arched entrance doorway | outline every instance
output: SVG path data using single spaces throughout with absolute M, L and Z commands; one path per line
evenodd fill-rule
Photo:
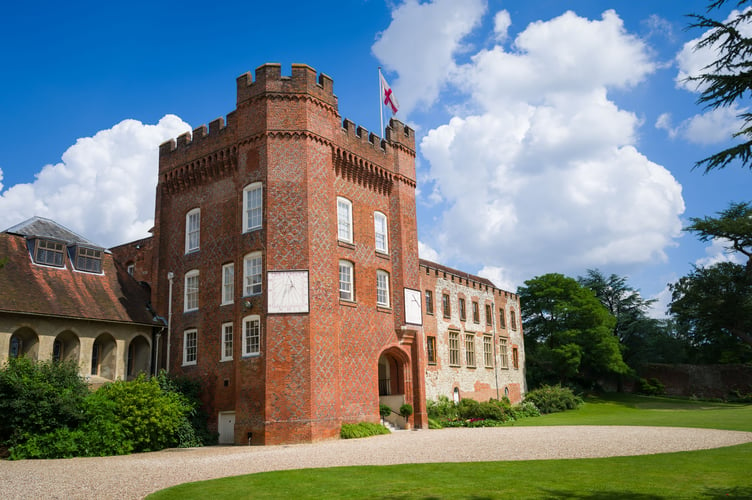
M 378 383 L 379 403 L 390 407 L 393 413 L 385 420 L 397 427 L 405 427 L 406 421 L 399 416 L 399 408 L 405 403 L 411 403 L 410 376 L 410 360 L 406 353 L 398 348 L 391 348 L 384 351 L 378 359 Z

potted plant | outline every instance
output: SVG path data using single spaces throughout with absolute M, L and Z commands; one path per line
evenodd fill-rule
M 382 421 L 383 424 L 385 420 L 388 416 L 389 416 L 392 410 L 389 406 L 384 404 L 380 404 L 379 407 L 379 411 Z
M 401 405 L 399 409 L 399 414 L 405 419 L 406 423 L 406 429 L 409 429 L 410 427 L 409 417 L 413 414 L 413 407 L 408 403 L 404 403 L 406 404 Z

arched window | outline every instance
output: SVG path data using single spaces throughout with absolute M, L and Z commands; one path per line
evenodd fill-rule
M 189 211 L 186 215 L 185 247 L 185 253 L 187 253 L 199 250 L 200 242 L 200 208 L 196 208 Z
M 387 216 L 381 212 L 375 211 L 374 214 L 375 247 L 376 251 L 384 253 L 388 253 Z
M 352 262 L 344 260 L 339 260 L 339 296 L 341 300 L 354 301 L 354 267 Z

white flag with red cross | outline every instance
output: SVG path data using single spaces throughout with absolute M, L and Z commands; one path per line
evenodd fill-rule
M 399 108 L 399 103 L 391 88 L 379 70 L 382 97 L 383 101 L 383 104 L 389 107 L 394 115 L 396 114 Z

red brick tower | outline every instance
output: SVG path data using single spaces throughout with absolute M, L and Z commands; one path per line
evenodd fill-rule
M 313 441 L 336 436 L 342 422 L 377 421 L 380 391 L 414 405 L 414 425 L 425 427 L 424 342 L 420 319 L 405 310 L 406 289 L 419 289 L 415 185 L 415 132 L 393 119 L 384 140 L 340 117 L 331 79 L 304 65 L 292 65 L 292 77 L 283 77 L 278 64 L 267 64 L 237 79 L 237 110 L 220 119 L 161 145 L 154 234 L 153 280 L 155 309 L 170 315 L 169 365 L 171 372 L 202 380 L 205 402 L 224 442 L 269 444 Z

